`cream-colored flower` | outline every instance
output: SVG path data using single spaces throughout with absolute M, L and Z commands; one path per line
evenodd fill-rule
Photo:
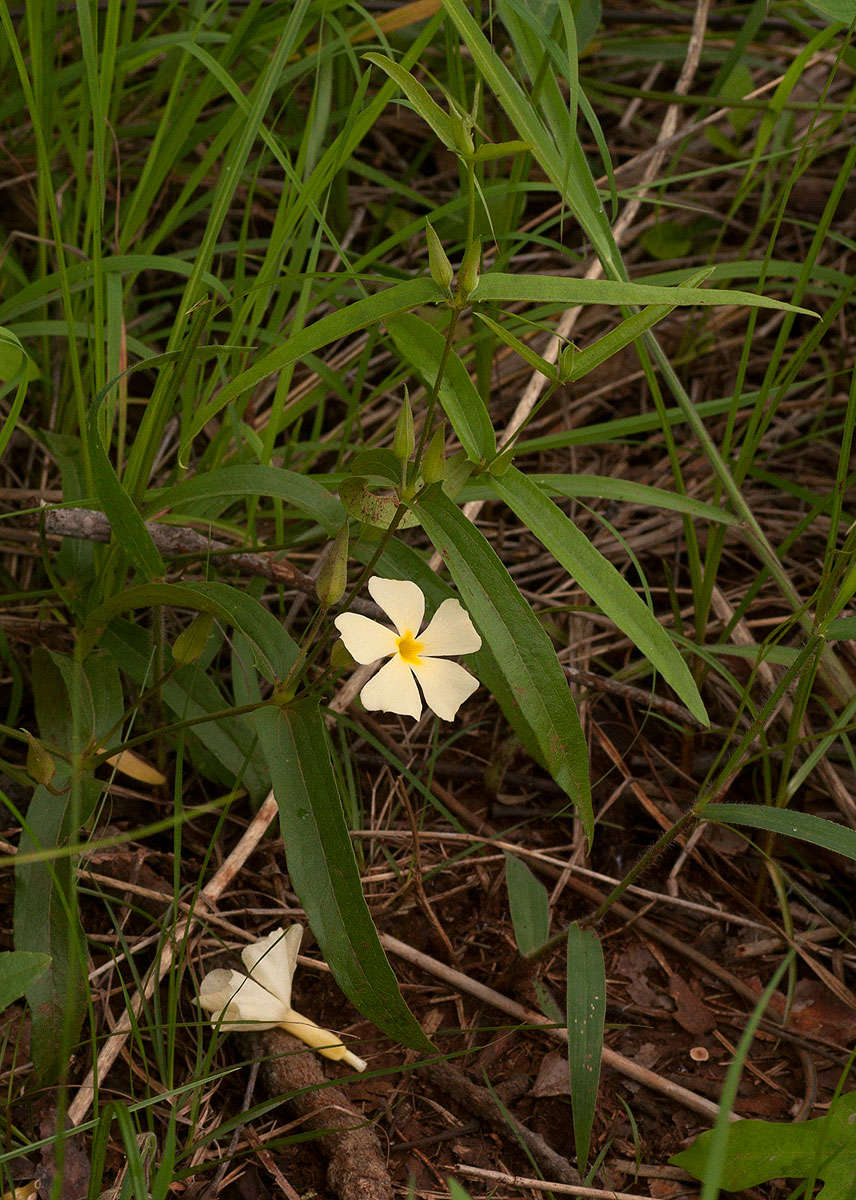
M 233 970 L 217 969 L 205 976 L 200 985 L 198 1002 L 211 1016 L 212 1024 L 222 1031 L 255 1031 L 280 1027 L 330 1059 L 345 1062 L 357 1071 L 365 1071 L 367 1063 L 347 1049 L 337 1036 L 291 1008 L 292 981 L 303 931 L 302 926 L 295 924 L 284 930 L 279 928 L 242 950 L 242 958 L 249 975 Z
M 385 657 L 390 659 L 362 689 L 360 697 L 366 709 L 389 711 L 419 719 L 422 709 L 419 687 L 428 707 L 442 719 L 452 721 L 462 703 L 479 687 L 478 680 L 457 663 L 448 661 L 442 656 L 471 653 L 481 648 L 481 639 L 470 618 L 456 598 L 443 601 L 424 630 L 418 633 L 424 617 L 425 599 L 421 589 L 411 581 L 400 581 L 373 576 L 367 583 L 373 599 L 392 621 L 395 631 L 370 618 L 357 614 L 345 613 L 338 616 L 334 623 L 346 648 L 358 663 L 369 664 Z

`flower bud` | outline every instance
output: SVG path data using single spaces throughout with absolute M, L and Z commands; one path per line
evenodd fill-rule
M 342 527 L 334 541 L 320 572 L 316 584 L 316 593 L 321 604 L 326 607 L 337 604 L 344 594 L 347 583 L 348 550 L 349 544 L 348 527 L 346 522 Z
M 433 280 L 444 292 L 449 293 L 454 274 L 452 266 L 438 237 L 430 222 L 426 221 L 426 237 L 428 252 L 430 273 Z
M 27 732 L 28 747 L 26 761 L 26 770 L 30 777 L 37 783 L 45 786 L 49 785 L 55 773 L 55 764 L 53 758 L 41 742 Z
M 458 294 L 461 300 L 467 301 L 479 282 L 479 271 L 481 256 L 481 243 L 477 237 L 468 247 L 464 255 L 458 277 Z
M 406 462 L 411 458 L 415 445 L 415 437 L 412 411 L 407 393 L 405 392 L 404 403 L 397 419 L 393 443 L 393 452 L 400 462 Z
M 475 146 L 471 135 L 472 121 L 468 114 L 461 116 L 456 113 L 451 113 L 450 118 L 455 149 L 464 157 L 469 158 L 474 154 Z
M 196 614 L 189 626 L 178 635 L 172 648 L 173 660 L 180 665 L 187 665 L 195 661 L 200 657 L 204 650 L 214 624 L 214 616 L 210 613 L 201 612 Z
M 426 484 L 431 484 L 441 481 L 445 476 L 445 426 L 441 423 L 434 432 L 425 452 L 422 464 L 422 477 Z

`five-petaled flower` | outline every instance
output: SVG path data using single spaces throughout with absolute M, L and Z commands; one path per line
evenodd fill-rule
M 198 1002 L 211 1016 L 212 1024 L 223 1032 L 236 1031 L 250 1032 L 280 1027 L 330 1059 L 343 1061 L 357 1071 L 365 1070 L 367 1063 L 347 1049 L 337 1036 L 291 1008 L 292 981 L 303 931 L 302 926 L 295 924 L 284 930 L 278 927 L 264 938 L 246 947 L 241 954 L 248 976 L 234 970 L 217 969 L 205 976 L 200 985 Z
M 452 720 L 460 706 L 478 687 L 478 680 L 457 663 L 448 661 L 442 656 L 471 653 L 481 648 L 481 639 L 470 618 L 457 599 L 444 599 L 425 629 L 418 633 L 424 617 L 425 599 L 420 588 L 411 581 L 400 581 L 373 576 L 367 581 L 371 596 L 393 623 L 395 631 L 365 616 L 348 613 L 340 614 L 334 621 L 346 648 L 358 663 L 369 664 L 385 657 L 390 659 L 362 689 L 360 697 L 366 709 L 388 711 L 420 718 L 422 707 L 417 681 L 428 707 L 444 720 Z

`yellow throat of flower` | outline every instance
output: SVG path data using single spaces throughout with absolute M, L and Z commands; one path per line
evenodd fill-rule
M 420 661 L 420 656 L 422 649 L 422 644 L 414 638 L 412 632 L 408 630 L 403 635 L 398 638 L 396 643 L 398 654 L 403 661 L 409 665 L 418 665 Z

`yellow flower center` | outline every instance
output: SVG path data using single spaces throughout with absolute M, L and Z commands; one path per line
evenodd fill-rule
M 398 654 L 404 662 L 410 665 L 418 665 L 420 661 L 420 654 L 422 650 L 422 644 L 414 638 L 412 632 L 408 630 L 403 635 L 398 638 L 396 642 Z

